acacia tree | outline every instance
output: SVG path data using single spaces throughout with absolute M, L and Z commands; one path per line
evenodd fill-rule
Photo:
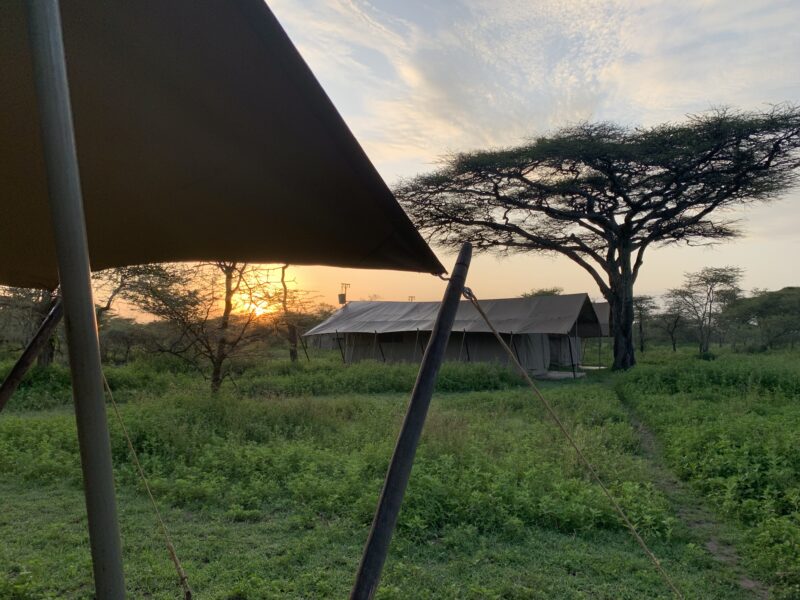
M 164 288 L 176 279 L 178 272 L 177 267 L 164 264 L 155 263 L 149 264 L 110 268 L 91 274 L 95 297 L 95 311 L 99 328 L 104 328 L 107 318 L 113 314 L 113 307 L 118 300 L 131 300 L 137 298 L 137 292 L 150 288 Z
M 263 298 L 262 287 L 267 284 L 263 269 L 246 263 L 220 261 L 193 265 L 164 266 L 165 270 L 158 278 L 146 278 L 138 280 L 136 285 L 126 289 L 125 296 L 141 309 L 168 323 L 176 333 L 171 339 L 158 342 L 158 350 L 181 358 L 209 380 L 212 392 L 217 392 L 229 371 L 230 360 L 244 349 L 257 333 L 254 325 L 259 316 L 256 297 Z M 237 305 L 243 309 L 236 312 Z
M 794 344 L 800 335 L 800 287 L 787 287 L 777 291 L 755 290 L 751 297 L 737 299 L 724 308 L 721 318 L 736 328 L 739 335 L 745 335 L 751 343 L 755 342 L 758 348 L 767 349 L 786 342 Z
M 268 317 L 275 334 L 287 342 L 290 360 L 294 362 L 298 360 L 298 347 L 301 342 L 300 333 L 300 327 L 308 320 L 310 316 L 319 311 L 320 307 L 316 305 L 315 297 L 309 295 L 308 291 L 297 289 L 295 278 L 289 278 L 289 264 L 283 264 L 283 266 L 257 270 L 257 278 L 249 277 L 247 284 L 252 304 L 261 308 Z M 279 278 L 274 283 L 271 278 L 275 271 L 281 272 Z
M 729 267 L 707 267 L 696 273 L 686 273 L 683 287 L 670 289 L 666 295 L 670 312 L 680 314 L 694 327 L 701 355 L 708 352 L 712 335 L 719 325 L 719 317 L 724 308 L 737 298 L 741 290 L 739 285 L 742 275 L 742 269 Z
M 673 308 L 667 307 L 666 309 L 654 315 L 653 322 L 656 327 L 664 332 L 669 337 L 673 352 L 677 352 L 677 341 L 680 330 L 684 322 L 684 319 L 681 313 Z
M 544 296 L 559 295 L 563 293 L 563 288 L 556 286 L 545 288 L 534 288 L 529 291 L 521 293 L 521 297 L 526 298 L 530 298 L 540 296 Z
M 589 273 L 609 303 L 614 335 L 614 368 L 628 368 L 635 364 L 633 337 L 633 289 L 649 247 L 682 243 L 693 245 L 718 242 L 738 235 L 732 219 L 724 217 L 724 210 L 775 199 L 795 182 L 794 173 L 800 162 L 800 108 L 784 104 L 758 114 L 721 109 L 690 117 L 683 123 L 635 129 L 608 123 L 583 123 L 513 148 L 456 154 L 446 158 L 440 170 L 402 182 L 395 192 L 418 226 L 434 241 L 451 248 L 470 240 L 476 250 L 504 253 L 540 252 L 565 255 Z
M 649 322 L 656 308 L 656 303 L 652 296 L 646 295 L 636 295 L 633 300 L 635 319 L 638 326 L 638 332 L 640 352 L 644 353 L 645 349 L 645 334 L 646 328 L 645 323 Z

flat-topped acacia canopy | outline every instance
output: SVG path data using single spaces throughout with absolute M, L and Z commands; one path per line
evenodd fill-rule
M 439 273 L 444 269 L 407 218 L 263 0 L 61 0 L 61 14 L 92 269 L 152 262 L 219 259 L 379 268 Z M 0 9 L 0 284 L 52 288 L 58 281 L 24 1 L 3 0 Z

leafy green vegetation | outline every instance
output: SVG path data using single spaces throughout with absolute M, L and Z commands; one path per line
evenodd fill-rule
M 198 597 L 228 599 L 345 597 L 349 589 L 416 371 L 413 366 L 367 363 L 344 367 L 333 356 L 302 365 L 276 361 L 262 365 L 238 364 L 234 380 L 213 397 L 202 378 L 167 361 L 140 361 L 106 370 L 128 428 Z M 499 366 L 454 364 L 443 369 L 378 597 L 384 598 L 664 598 L 672 597 L 660 578 L 518 378 Z M 688 598 L 751 598 L 738 584 L 735 569 L 716 561 L 652 477 L 652 466 L 641 451 L 639 435 L 615 387 L 623 391 L 625 401 L 649 418 L 664 438 L 670 464 L 696 485 L 716 468 L 709 454 L 701 466 L 680 463 L 681 447 L 700 448 L 700 437 L 680 437 L 671 428 L 699 381 L 725 402 L 738 402 L 743 393 L 771 419 L 787 418 L 800 381 L 789 356 L 759 355 L 760 375 L 741 373 L 750 359 L 727 354 L 712 363 L 665 353 L 676 365 L 646 365 L 623 377 L 599 372 L 584 380 L 544 384 L 549 399 Z M 0 598 L 91 598 L 91 576 L 74 420 L 68 402 L 68 373 L 60 366 L 33 373 L 0 421 Z M 114 416 L 111 431 L 130 597 L 178 598 L 175 576 Z M 783 465 L 784 480 L 770 479 L 774 491 L 770 519 L 762 518 L 763 505 L 725 505 L 721 514 L 743 528 L 758 527 L 751 563 L 789 595 L 791 581 L 756 560 L 756 543 L 778 557 L 779 543 L 792 531 L 790 469 Z M 799 554 L 786 545 L 780 568 L 789 570 Z M 791 451 L 789 437 L 768 456 Z
M 310 362 L 291 362 L 287 360 L 275 360 L 258 363 L 240 361 L 232 366 L 231 385 L 228 396 L 264 398 L 275 397 L 316 396 L 338 394 L 379 394 L 411 391 L 417 375 L 417 365 L 364 362 L 344 367 L 337 355 L 326 354 Z M 147 357 L 123 366 L 106 367 L 106 376 L 118 402 L 140 397 L 142 393 L 160 396 L 166 390 L 191 390 L 193 395 L 205 395 L 200 387 L 202 380 L 196 372 L 187 369 L 187 365 L 174 357 L 164 355 Z M 437 384 L 437 392 L 459 392 L 512 389 L 522 385 L 522 379 L 502 365 L 488 363 L 447 363 L 442 367 Z M 71 401 L 69 369 L 63 365 L 54 365 L 45 369 L 35 368 L 27 375 L 16 394 L 10 410 L 32 410 L 69 405 Z M 11 369 L 12 361 L 0 363 L 0 379 Z
M 625 399 L 656 432 L 663 443 L 667 461 L 680 477 L 689 481 L 722 515 L 743 528 L 746 541 L 741 551 L 761 576 L 775 584 L 775 596 L 779 598 L 800 598 L 800 409 L 800 370 L 796 355 L 785 354 L 750 356 L 727 354 L 715 361 L 679 360 L 665 366 L 648 365 L 628 374 L 619 383 Z

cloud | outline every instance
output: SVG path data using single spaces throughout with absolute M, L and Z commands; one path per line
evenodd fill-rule
M 436 158 L 450 151 L 517 144 L 527 137 L 583 119 L 651 125 L 723 104 L 756 110 L 771 102 L 800 101 L 800 3 L 795 0 L 680 0 L 269 0 L 269 3 L 387 182 L 430 169 Z M 641 283 L 645 291 L 655 292 L 679 283 L 682 272 L 711 264 L 737 263 L 749 269 L 749 285 L 780 287 L 792 283 L 793 271 L 771 257 L 796 253 L 798 189 L 778 203 L 735 211 L 730 216 L 741 219 L 745 238 L 710 250 L 675 248 L 652 251 Z M 589 289 L 592 281 L 566 259 L 547 260 L 536 255 L 499 262 L 488 258 L 479 260 L 472 275 L 496 291 L 504 280 L 519 282 L 530 271 L 530 287 L 566 283 L 569 290 Z M 365 289 L 378 289 L 374 273 L 364 280 Z M 404 287 L 391 297 L 401 297 L 414 287 Z M 391 281 L 412 282 L 393 273 Z
M 800 96 L 800 69 L 795 57 L 800 48 L 800 4 L 793 0 L 750 3 L 710 0 L 690 2 L 662 2 L 635 0 L 459 0 L 433 3 L 416 0 L 276 0 L 269 2 L 373 159 L 389 180 L 428 167 L 436 157 L 453 150 L 514 144 L 531 135 L 582 119 L 612 119 L 634 124 L 650 124 L 722 104 L 756 108 L 767 102 L 795 100 Z
M 529 9 L 524 3 L 506 1 L 422 3 L 412 11 L 408 3 L 306 0 L 300 3 L 272 2 L 275 10 L 377 165 L 425 165 L 447 150 L 512 144 L 562 123 L 593 117 L 605 94 L 597 75 L 600 67 L 614 58 L 616 47 L 606 41 L 614 37 L 621 5 L 587 2 L 579 5 L 546 0 Z
M 609 103 L 603 110 L 610 118 L 648 124 L 681 118 L 684 114 L 703 110 L 713 105 L 729 105 L 747 108 L 763 108 L 766 103 L 797 100 L 800 95 L 800 68 L 795 57 L 800 49 L 800 33 L 794 24 L 800 19 L 800 4 L 793 2 L 738 3 L 719 0 L 682 3 L 647 3 L 630 14 L 620 36 L 621 59 L 605 65 L 601 74 L 603 85 L 609 92 Z

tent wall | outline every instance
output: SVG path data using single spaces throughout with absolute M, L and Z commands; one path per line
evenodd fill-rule
M 313 348 L 320 350 L 339 350 L 339 346 L 337 344 L 337 336 L 334 334 L 326 334 L 324 335 L 308 336 L 308 345 Z M 344 337 L 342 335 L 338 337 Z
M 400 332 L 396 333 L 377 334 L 377 339 L 375 334 L 354 333 L 340 334 L 340 340 L 345 350 L 345 359 L 347 363 L 359 362 L 365 360 L 373 360 L 389 362 L 417 362 L 421 360 L 431 332 L 421 332 L 417 338 L 416 332 Z M 448 344 L 445 360 L 450 360 L 449 353 L 450 348 Z
M 598 320 L 599 331 L 592 331 L 588 329 L 578 330 L 579 335 L 586 338 L 607 337 L 612 337 L 613 335 L 610 320 L 610 306 L 608 302 L 591 302 Z
M 345 351 L 345 362 L 350 363 L 371 360 L 390 362 L 416 362 L 420 360 L 428 341 L 429 332 L 399 332 L 395 333 L 375 334 L 354 333 L 340 334 L 340 340 Z M 504 364 L 509 362 L 505 351 L 491 333 L 466 333 L 455 331 L 451 333 L 444 360 L 455 362 L 494 362 Z M 510 336 L 506 334 L 502 337 L 513 349 L 522 365 L 533 374 L 546 372 L 550 363 L 550 345 L 546 334 L 530 334 Z
M 561 335 L 549 335 L 549 342 L 550 365 L 554 367 L 572 367 L 574 363 L 578 367 L 582 354 L 582 341 L 580 337 Z

